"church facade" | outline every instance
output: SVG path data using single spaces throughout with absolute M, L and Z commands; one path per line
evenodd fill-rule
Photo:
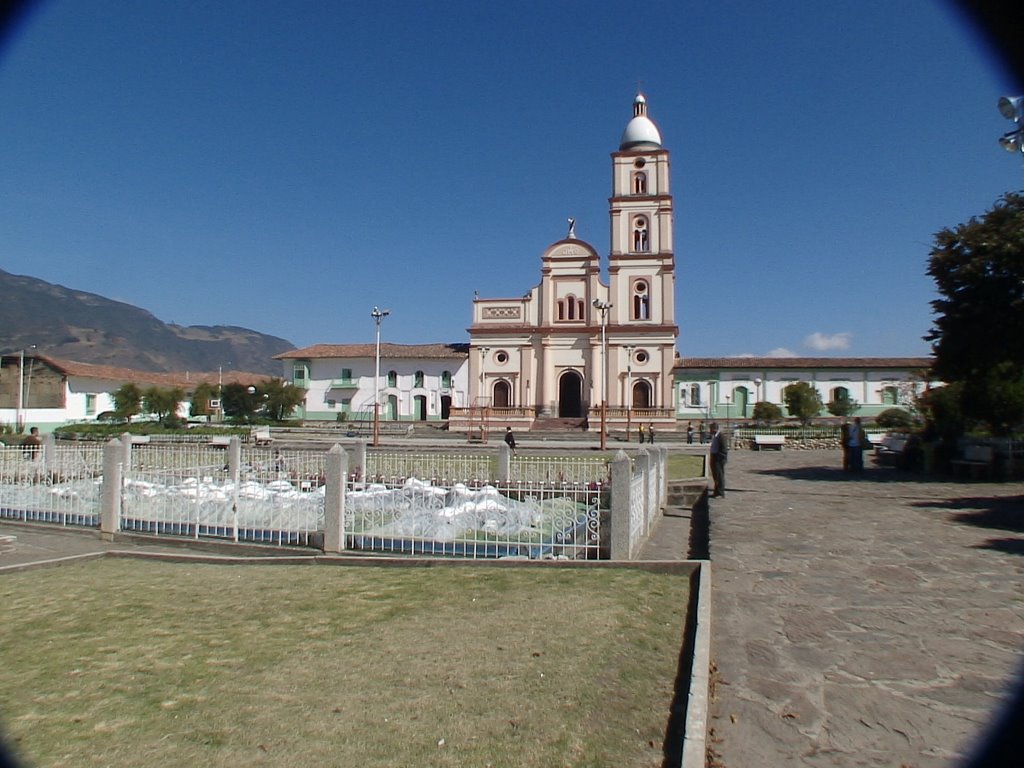
M 663 147 L 660 132 L 648 115 L 645 97 L 638 93 L 618 149 L 612 153 L 611 240 L 604 274 L 601 255 L 594 246 L 576 237 L 572 219 L 566 237 L 550 245 L 541 256 L 540 283 L 518 298 L 475 298 L 469 348 L 468 406 L 452 411 L 453 428 L 468 427 L 485 411 L 491 419 L 524 428 L 539 428 L 547 424 L 595 429 L 603 411 L 609 427 L 622 428 L 630 420 L 674 429 L 673 370 L 678 329 L 675 320 L 675 261 L 673 245 L 673 208 L 669 151 Z

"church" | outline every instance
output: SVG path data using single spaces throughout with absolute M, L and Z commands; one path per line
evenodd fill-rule
M 520 428 L 596 428 L 603 416 L 609 428 L 623 429 L 628 422 L 653 423 L 655 427 L 674 428 L 673 370 L 678 329 L 675 323 L 675 263 L 673 245 L 673 208 L 669 151 L 663 147 L 660 131 L 648 115 L 645 96 L 637 94 L 617 151 L 611 154 L 612 192 L 610 199 L 611 240 L 607 257 L 607 273 L 602 272 L 602 257 L 595 246 L 576 237 L 573 219 L 564 238 L 550 245 L 541 256 L 540 283 L 516 298 L 475 298 L 470 329 L 467 406 L 452 410 L 452 427 L 474 429 L 474 422 L 484 417 Z

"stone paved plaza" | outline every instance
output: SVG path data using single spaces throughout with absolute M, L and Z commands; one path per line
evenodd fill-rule
M 839 451 L 734 452 L 730 454 L 726 498 L 710 500 L 713 601 L 712 657 L 716 667 L 711 723 L 714 764 L 734 768 L 761 766 L 950 766 L 987 722 L 1020 662 L 1024 632 L 1024 485 L 956 482 L 869 466 L 862 477 L 851 479 L 840 471 Z

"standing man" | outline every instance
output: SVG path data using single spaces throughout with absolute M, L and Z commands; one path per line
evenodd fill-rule
M 717 422 L 713 422 L 710 426 L 710 432 L 711 438 L 709 450 L 710 468 L 714 486 L 713 497 L 725 497 L 725 466 L 728 454 L 728 439 L 720 433 Z
M 512 455 L 516 455 L 516 443 L 514 435 L 510 426 L 508 426 L 504 437 L 504 441 L 510 449 Z
M 863 458 L 863 451 L 866 441 L 866 436 L 862 426 L 860 417 L 855 417 L 849 428 L 846 446 L 849 459 L 849 470 L 854 473 L 862 473 L 864 469 Z
M 653 423 L 649 423 L 647 430 L 647 439 L 649 444 L 654 444 L 655 431 L 654 428 Z
M 687 444 L 693 444 L 694 428 L 692 422 L 688 422 L 686 433 L 687 437 Z
M 642 423 L 638 427 L 639 443 L 642 444 L 644 443 L 645 437 L 644 427 Z

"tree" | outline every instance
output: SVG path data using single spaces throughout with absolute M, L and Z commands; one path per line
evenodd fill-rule
M 783 416 L 781 408 L 776 404 L 764 401 L 755 403 L 752 414 L 755 421 L 759 423 L 765 423 L 769 424 L 781 420 Z
M 264 402 L 264 406 L 268 417 L 275 421 L 283 421 L 289 417 L 295 409 L 305 402 L 306 391 L 285 382 L 281 379 L 266 379 L 258 385 L 257 390 Z
M 927 272 L 935 281 L 940 298 L 931 302 L 936 315 L 933 327 L 925 339 L 931 342 L 935 359 L 933 370 L 937 377 L 951 383 L 962 382 L 965 386 L 959 390 L 962 414 L 988 423 L 993 432 L 1006 431 L 1019 423 L 1024 412 L 1017 404 L 1024 402 L 1024 193 L 1006 193 L 982 218 L 972 217 L 967 223 L 936 233 Z
M 177 412 L 181 402 L 186 398 L 183 390 L 177 387 L 163 388 L 154 386 L 146 389 L 142 394 L 142 402 L 144 410 L 155 415 L 158 421 L 166 426 L 177 422 Z
M 920 396 L 919 403 L 926 420 L 926 430 L 949 441 L 953 441 L 966 430 L 967 422 L 961 407 L 963 396 L 961 383 L 953 383 L 946 386 L 929 389 Z
M 859 409 L 859 404 L 844 390 L 839 390 L 833 399 L 825 406 L 830 414 L 837 417 L 845 417 L 849 416 Z
M 215 386 L 207 382 L 202 382 L 195 387 L 190 404 L 190 416 L 195 417 L 206 416 L 208 417 L 214 415 L 214 410 L 210 406 L 210 401 L 216 399 L 217 395 L 217 390 Z
M 806 426 L 809 422 L 821 412 L 823 405 L 822 399 L 819 392 L 807 382 L 796 382 L 786 386 L 783 390 L 783 398 L 790 416 L 799 419 L 802 424 Z
M 114 410 L 116 417 L 130 424 L 131 418 L 141 412 L 142 398 L 142 393 L 139 387 L 131 382 L 123 385 L 114 392 L 112 396 L 114 406 Z

